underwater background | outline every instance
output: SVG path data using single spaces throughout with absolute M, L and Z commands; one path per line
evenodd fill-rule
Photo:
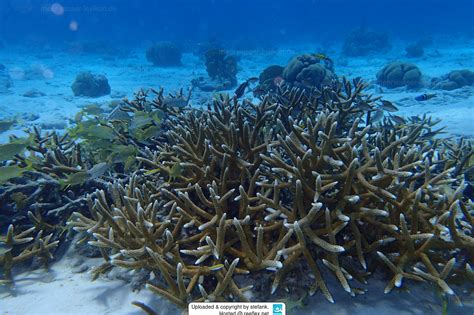
M 467 0 L 446 1 L 438 0 L 417 1 L 401 0 L 375 1 L 368 0 L 356 1 L 333 0 L 259 1 L 218 1 L 206 0 L 197 2 L 181 0 L 173 1 L 151 1 L 144 0 L 130 1 L 83 1 L 67 0 L 58 2 L 64 7 L 64 14 L 56 15 L 47 8 L 55 2 L 18 0 L 4 0 L 0 5 L 1 20 L 0 32 L 5 40 L 38 43 L 58 44 L 65 41 L 80 40 L 110 40 L 122 45 L 126 44 L 135 45 L 147 40 L 166 40 L 200 42 L 214 39 L 226 42 L 237 42 L 240 48 L 260 48 L 257 46 L 291 44 L 303 41 L 332 42 L 342 41 L 347 33 L 358 27 L 365 26 L 381 32 L 387 32 L 395 39 L 408 40 L 417 39 L 421 36 L 472 36 L 473 28 L 471 19 L 474 8 L 473 1 Z M 79 26 L 78 31 L 71 31 L 67 26 L 71 20 L 76 20 Z
M 474 314 L 474 146 L 474 0 L 292 0 L 58 0 L 0 0 L 0 314 L 180 314 L 191 301 L 285 301 L 287 314 Z

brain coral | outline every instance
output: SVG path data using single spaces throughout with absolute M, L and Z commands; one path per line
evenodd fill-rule
M 474 72 L 469 70 L 454 70 L 445 75 L 440 78 L 436 78 L 432 80 L 432 85 L 434 89 L 452 90 L 463 87 L 463 86 L 474 85 Z
M 392 62 L 386 66 L 377 73 L 377 83 L 386 87 L 391 88 L 406 86 L 409 88 L 413 88 L 417 87 L 421 85 L 421 72 L 417 66 L 411 63 L 396 62 Z
M 78 74 L 76 78 L 71 87 L 75 96 L 82 96 L 97 97 L 105 95 L 110 94 L 110 86 L 107 79 L 104 75 L 97 75 L 90 72 L 83 72 Z
M 329 85 L 336 76 L 330 70 L 320 63 L 320 59 L 314 56 L 308 54 L 304 54 L 293 58 L 284 69 L 283 74 L 283 78 L 288 82 L 298 85 L 311 86 L 315 86 L 319 87 L 323 85 Z

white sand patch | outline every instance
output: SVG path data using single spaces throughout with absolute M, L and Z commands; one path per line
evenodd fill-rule
M 144 313 L 138 308 L 130 303 L 133 301 L 143 302 L 157 310 L 161 310 L 160 314 L 180 314 L 174 306 L 145 289 L 138 292 L 132 292 L 130 285 L 120 280 L 112 280 L 101 278 L 93 282 L 90 270 L 84 273 L 72 273 L 75 260 L 72 255 L 68 255 L 52 265 L 48 272 L 43 269 L 14 275 L 15 285 L 14 290 L 10 291 L 0 287 L 0 315 L 20 315 L 29 314 L 33 315 L 54 314 L 69 314 L 73 315 L 96 314 L 139 315 Z M 103 258 L 87 259 L 87 266 L 98 266 L 103 262 Z
M 174 305 L 145 289 L 133 293 L 129 285 L 120 280 L 112 280 L 100 278 L 92 283 L 90 271 L 83 273 L 72 273 L 73 265 L 76 258 L 71 254 L 52 265 L 48 272 L 42 269 L 15 275 L 16 285 L 12 295 L 3 289 L 0 290 L 0 315 L 22 315 L 69 314 L 74 315 L 93 314 L 138 315 L 144 314 L 140 309 L 132 305 L 132 301 L 144 302 L 160 314 L 171 315 L 177 315 L 181 313 Z M 382 292 L 389 279 L 384 279 L 378 274 L 370 276 L 367 286 L 351 280 L 350 286 L 367 290 L 366 294 L 353 297 L 344 291 L 333 275 L 324 270 L 323 276 L 335 300 L 335 304 L 328 303 L 320 292 L 306 299 L 306 307 L 295 309 L 289 314 L 340 315 L 364 315 L 368 314 L 387 315 L 397 314 L 406 315 L 441 314 L 443 300 L 437 295 L 434 287 L 427 283 L 420 284 L 406 281 L 401 290 L 394 289 L 389 295 Z M 448 304 L 449 310 L 448 314 L 470 314 L 474 312 L 474 298 L 467 288 L 452 286 L 464 304 L 462 307 L 451 298 Z M 88 266 L 98 266 L 104 261 L 100 258 L 86 260 Z

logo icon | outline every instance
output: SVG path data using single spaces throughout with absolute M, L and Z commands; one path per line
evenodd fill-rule
M 273 304 L 273 315 L 282 315 L 283 313 L 283 304 Z

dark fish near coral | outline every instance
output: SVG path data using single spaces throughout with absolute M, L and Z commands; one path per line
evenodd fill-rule
M 28 144 L 29 143 L 16 143 L 12 142 L 12 143 L 1 144 L 0 147 L 0 161 L 6 161 L 12 159 L 18 154 L 22 153 L 26 148 Z
M 365 111 L 369 111 L 373 109 L 368 103 L 364 102 L 361 102 L 357 104 L 357 106 L 360 110 Z
M 317 54 L 313 54 L 312 56 L 325 62 L 326 67 L 327 67 L 332 70 L 334 66 L 334 64 L 333 60 L 326 55 L 321 53 L 315 53 Z
M 12 166 L 6 166 L 0 167 L 0 184 L 4 183 L 13 178 L 21 176 L 27 169 L 23 168 L 18 167 L 20 166 L 14 165 L 10 165 Z
M 96 164 L 90 169 L 87 172 L 90 176 L 93 179 L 97 178 L 101 176 L 108 170 L 108 166 L 107 163 L 103 162 Z
M 383 118 L 384 114 L 382 110 L 375 110 L 373 116 L 370 111 L 368 112 L 367 119 L 367 125 L 372 124 L 370 123 L 375 123 L 379 121 Z
M 163 101 L 163 104 L 166 106 L 178 108 L 182 108 L 187 106 L 189 102 L 189 99 L 187 99 L 180 97 L 165 97 Z
M 119 104 L 110 112 L 106 118 L 106 120 L 123 120 L 127 121 L 131 120 L 131 119 L 130 115 L 126 112 L 122 110 L 122 106 Z
M 379 108 L 386 111 L 390 112 L 394 112 L 398 111 L 398 108 L 389 101 L 385 100 L 381 100 L 382 104 Z
M 71 185 L 71 186 L 84 184 L 87 180 L 95 179 L 101 176 L 108 170 L 108 165 L 104 161 L 100 163 L 96 164 L 90 169 L 86 171 L 82 170 L 72 174 L 67 175 L 66 179 L 59 180 L 61 186 L 64 187 Z
M 430 99 L 437 96 L 435 95 L 437 94 L 432 94 L 424 93 L 426 94 L 422 94 L 415 97 L 415 100 L 420 101 L 425 101 Z
M 14 125 L 15 121 L 9 120 L 1 120 L 0 123 L 0 133 L 4 132 L 10 129 Z
M 173 165 L 169 171 L 169 181 L 173 180 L 171 179 L 175 179 L 178 177 L 182 174 L 184 168 L 183 167 L 181 164 L 181 163 L 178 162 Z
M 406 121 L 403 117 L 395 115 L 391 115 L 390 117 L 392 121 L 393 121 L 397 124 L 405 124 L 406 122 Z
M 314 57 L 321 60 L 332 63 L 333 62 L 331 58 L 330 58 L 326 55 L 321 53 L 320 53 L 313 54 Z
M 245 91 L 250 84 L 258 81 L 259 80 L 257 77 L 253 77 L 246 80 L 246 81 L 240 84 L 237 88 L 234 93 L 234 98 L 241 98 L 245 93 Z
M 85 114 L 92 115 L 99 115 L 105 111 L 98 105 L 96 104 L 90 104 L 85 106 L 84 106 L 82 110 Z
M 67 175 L 65 179 L 60 179 L 59 182 L 62 188 L 64 188 L 68 186 L 69 185 L 73 186 L 77 185 L 81 185 L 91 178 L 90 174 L 85 171 L 78 171 L 78 172 L 71 174 Z

